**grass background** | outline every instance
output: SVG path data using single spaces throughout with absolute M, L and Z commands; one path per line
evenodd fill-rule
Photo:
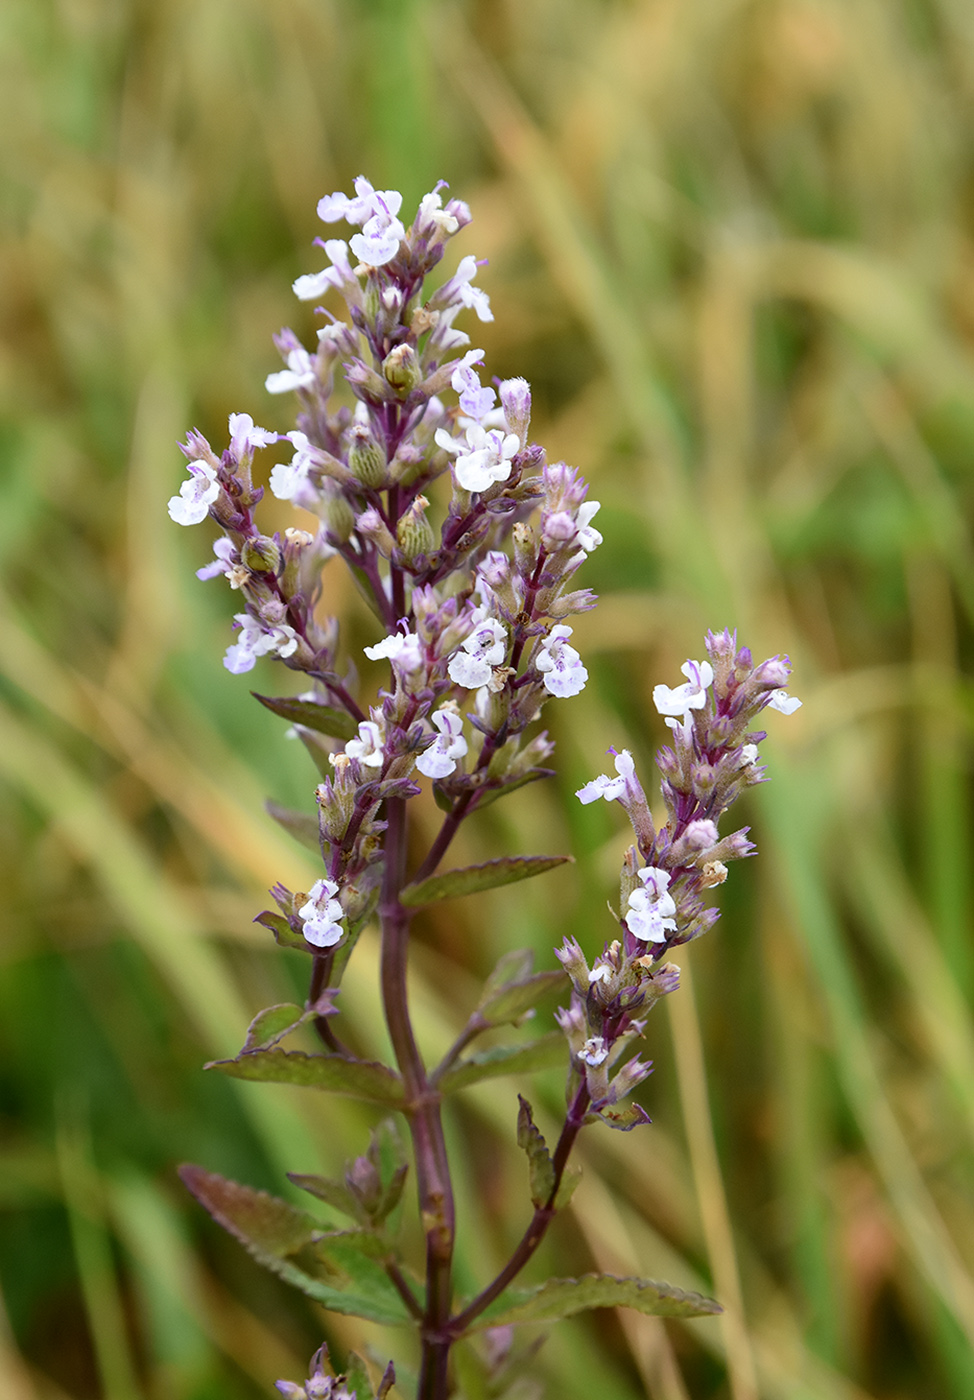
M 646 765 L 665 734 L 648 698 L 714 626 L 734 625 L 759 656 L 789 650 L 804 709 L 769 721 L 771 783 L 748 806 L 760 858 L 732 871 L 718 930 L 681 957 L 688 986 L 646 1029 L 657 1070 L 642 1096 L 655 1125 L 630 1136 L 592 1130 L 583 1148 L 585 1179 L 535 1273 L 602 1267 L 715 1290 L 726 1317 L 676 1325 L 621 1312 L 563 1323 L 537 1358 L 550 1394 L 606 1400 L 932 1400 L 974 1394 L 974 1070 L 970 783 L 974 390 L 974 10 L 963 0 L 71 0 L 7 0 L 0 12 L 0 801 L 0 1290 L 0 1391 L 11 1400 L 250 1400 L 303 1368 L 318 1341 L 399 1349 L 380 1329 L 321 1314 L 261 1271 L 182 1194 L 172 1168 L 184 1158 L 276 1190 L 286 1170 L 335 1169 L 365 1142 L 366 1111 L 294 1091 L 213 1081 L 200 1062 L 237 1048 L 256 1008 L 298 994 L 305 967 L 250 924 L 274 879 L 307 888 L 309 866 L 262 812 L 263 797 L 309 806 L 313 774 L 283 730 L 220 665 L 232 605 L 220 585 L 192 577 L 209 552 L 207 531 L 176 531 L 164 509 L 182 474 L 174 444 L 190 423 L 222 442 L 229 410 L 284 429 L 286 406 L 263 395 L 282 322 L 311 336 L 288 282 L 317 266 L 315 200 L 363 172 L 415 200 L 443 176 L 476 215 L 456 252 L 477 252 L 497 318 L 482 335 L 491 371 L 534 382 L 536 436 L 591 477 L 606 543 L 586 572 L 604 600 L 576 629 L 593 679 L 583 696 L 552 708 L 560 775 L 485 813 L 461 850 L 571 849 L 575 870 L 447 910 L 424 928 L 415 988 L 426 1043 L 447 1044 L 496 952 L 530 943 L 545 964 L 564 932 L 600 947 L 625 837 L 615 808 L 580 809 L 570 794 L 624 744 Z M 456 1110 L 462 1287 L 483 1279 L 520 1232 L 528 1209 L 524 1165 L 512 1145 L 516 1086 L 500 1081 Z M 373 944 L 366 940 L 343 998 L 364 1044 L 377 1046 Z M 357 643 L 367 628 L 336 574 L 327 584 Z M 530 1088 L 543 1126 L 556 1121 L 558 1076 Z

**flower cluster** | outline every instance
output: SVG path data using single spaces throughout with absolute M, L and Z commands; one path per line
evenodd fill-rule
M 357 1391 L 348 1389 L 348 1377 L 344 1375 L 335 1375 L 330 1372 L 327 1346 L 323 1345 L 311 1359 L 309 1377 L 302 1386 L 286 1380 L 277 1380 L 275 1387 L 284 1400 L 356 1400 Z M 375 1394 L 375 1400 L 382 1400 L 395 1382 L 395 1370 L 390 1362 Z
M 703 905 L 702 893 L 727 879 L 727 862 L 753 854 L 746 827 L 721 838 L 718 821 L 745 788 L 766 780 L 758 759 L 765 732 L 751 727 L 765 708 L 791 715 L 802 703 L 784 689 L 791 668 L 787 657 L 774 657 L 755 667 L 749 649 L 737 647 L 736 635 L 726 631 L 706 635 L 707 661 L 688 660 L 681 669 L 687 681 L 677 687 L 655 686 L 654 704 L 673 732 L 673 743 L 657 754 L 668 821 L 657 830 L 630 754 L 625 750 L 614 755 L 615 776 L 599 775 L 576 793 L 583 805 L 601 799 L 621 803 L 632 822 L 637 842 L 626 852 L 621 877 L 620 938 L 612 942 L 590 970 L 579 945 L 570 939 L 558 953 L 573 985 L 572 1007 L 560 1017 L 572 1050 L 576 1074 L 586 1076 L 594 1110 L 605 1114 L 649 1070 L 631 1059 L 609 1084 L 607 1071 L 642 1024 L 639 1018 L 656 999 L 678 986 L 679 969 L 661 961 L 669 950 L 704 934 L 719 917 L 719 909 Z M 633 1126 L 639 1110 L 627 1110 L 621 1126 Z
M 530 442 L 531 390 L 523 378 L 487 382 L 481 351 L 455 323 L 464 310 L 492 321 L 489 297 L 476 283 L 479 262 L 470 254 L 431 292 L 425 285 L 451 239 L 471 221 L 469 209 L 438 186 L 421 200 L 411 226 L 402 221 L 403 196 L 358 177 L 352 194 L 334 193 L 318 202 L 320 220 L 357 229 L 348 241 L 331 236 L 321 243 L 330 265 L 296 280 L 293 291 L 303 302 L 334 297 L 344 304 L 344 320 L 324 308 L 314 351 L 286 327 L 276 339 L 285 367 L 267 377 L 268 392 L 296 396 L 297 424 L 283 435 L 256 426 L 249 414 L 230 415 L 230 445 L 219 455 L 197 431 L 183 445 L 190 473 L 168 506 L 172 519 L 187 526 L 211 517 L 224 532 L 200 578 L 224 577 L 243 602 L 223 664 L 235 675 L 251 671 L 261 657 L 275 658 L 310 680 L 294 728 L 323 771 L 317 795 L 325 875 L 308 895 L 282 894 L 278 902 L 289 928 L 318 950 L 331 948 L 369 905 L 381 876 L 381 802 L 391 796 L 413 797 L 426 777 L 441 789 L 440 804 L 471 812 L 487 793 L 521 784 L 552 752 L 545 734 L 525 735 L 547 699 L 577 696 L 589 677 L 566 619 L 594 605 L 592 593 L 569 587 L 574 574 L 602 538 L 592 524 L 599 507 L 573 467 L 547 463 L 542 449 Z M 387 633 L 364 651 L 368 660 L 387 663 L 389 680 L 367 712 L 354 700 L 339 662 L 338 627 L 318 610 L 323 564 L 341 557 L 368 593 Z M 271 492 L 304 512 L 300 525 L 272 537 L 261 533 L 256 518 L 264 487 L 255 483 L 254 456 L 277 443 L 291 450 L 266 473 Z M 338 708 L 349 724 L 327 719 Z

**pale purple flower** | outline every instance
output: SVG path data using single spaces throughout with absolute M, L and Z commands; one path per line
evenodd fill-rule
M 478 623 L 449 662 L 448 671 L 450 677 L 456 684 L 468 689 L 478 689 L 489 682 L 494 667 L 502 663 L 506 654 L 507 640 L 507 629 L 495 618 L 487 618 Z
M 489 302 L 489 297 L 483 290 L 472 285 L 473 279 L 476 275 L 478 264 L 474 255 L 466 255 L 460 262 L 451 284 L 451 288 L 465 307 L 474 309 L 480 322 L 488 322 L 494 319 Z
M 290 463 L 278 463 L 272 468 L 269 479 L 269 484 L 272 492 L 278 499 L 291 501 L 300 504 L 304 503 L 300 498 L 306 494 L 309 484 L 309 473 L 314 463 L 311 445 L 306 435 L 298 430 L 293 430 L 285 436 L 296 449 Z
M 618 777 L 612 778 L 601 774 L 575 793 L 582 805 L 588 805 L 601 797 L 608 802 L 622 798 L 626 793 L 628 782 L 634 778 L 634 763 L 630 751 L 623 750 L 613 758 Z
M 299 300 L 308 301 L 323 297 L 329 288 L 333 287 L 340 291 L 347 286 L 358 284 L 350 265 L 348 244 L 344 240 L 333 239 L 324 241 L 324 250 L 332 262 L 332 266 L 313 274 L 303 274 L 291 286 Z
M 178 495 L 171 497 L 168 503 L 168 514 L 175 523 L 186 526 L 199 524 L 208 516 L 210 505 L 216 501 L 221 490 L 215 469 L 204 461 L 192 461 L 188 463 L 189 478 L 181 484 Z
M 435 743 L 417 757 L 417 767 L 424 775 L 435 779 L 447 776 L 455 770 L 457 760 L 466 754 L 468 745 L 462 733 L 463 721 L 462 715 L 453 707 L 443 707 L 431 716 L 431 724 L 440 731 Z
M 293 628 L 287 625 L 264 626 L 247 613 L 235 615 L 234 621 L 240 626 L 237 641 L 228 648 L 224 658 L 224 666 L 233 674 L 242 674 L 252 670 L 258 657 L 265 655 L 274 655 L 285 657 L 292 655 L 298 646 L 298 638 Z
M 516 377 L 502 381 L 499 387 L 499 394 L 509 432 L 518 436 L 522 450 L 527 446 L 532 404 L 530 385 L 523 377 Z
M 341 905 L 335 897 L 340 887 L 335 882 L 323 878 L 314 882 L 308 900 L 298 911 L 298 916 L 303 922 L 304 938 L 316 947 L 331 947 L 339 942 L 344 933 L 341 923 L 343 912 Z
M 484 352 L 480 349 L 471 349 L 465 355 L 453 374 L 451 380 L 452 387 L 459 395 L 460 407 L 468 417 L 479 422 L 492 410 L 496 396 L 495 391 L 491 388 L 484 388 L 476 371 L 474 365 L 482 360 Z
M 377 722 L 370 720 L 361 722 L 358 727 L 358 738 L 349 740 L 344 748 L 347 757 L 357 759 L 367 767 L 381 768 L 384 760 L 383 747 L 383 730 Z
M 668 871 L 653 867 L 645 867 L 637 872 L 644 888 L 635 890 L 629 896 L 629 912 L 625 917 L 625 923 L 634 936 L 644 942 L 664 942 L 668 931 L 675 931 L 677 926 L 674 917 L 677 911 L 675 903 L 668 891 L 671 876 Z
M 398 214 L 402 204 L 402 196 L 400 192 L 392 190 L 377 192 L 363 175 L 354 180 L 355 197 L 349 197 L 340 192 L 336 192 L 319 200 L 317 207 L 318 217 L 324 222 L 336 222 L 343 219 L 351 225 L 361 226 L 378 212 L 385 211 L 394 216 Z
M 230 450 L 237 462 L 252 454 L 255 448 L 264 447 L 272 444 L 279 439 L 276 432 L 255 426 L 253 419 L 248 413 L 231 413 L 228 422 L 231 439 Z
M 297 347 L 289 351 L 286 359 L 287 369 L 269 374 L 264 381 L 267 392 L 275 395 L 309 387 L 316 382 L 317 375 L 309 352 L 302 347 Z
M 706 691 L 713 681 L 713 670 L 709 662 L 696 662 L 689 659 L 681 668 L 682 672 L 688 679 L 685 684 L 672 689 L 661 684 L 654 687 L 653 700 L 658 712 L 665 716 L 681 716 L 685 724 L 689 722 L 691 711 L 702 709 L 706 703 Z
M 553 628 L 536 656 L 535 665 L 543 675 L 543 684 L 550 694 L 562 698 L 571 697 L 581 692 L 588 678 L 588 673 L 581 661 L 579 653 L 567 643 L 566 638 L 572 634 L 573 628 L 560 623 Z
M 213 543 L 213 552 L 216 557 L 214 561 L 202 567 L 195 572 L 198 579 L 205 580 L 230 573 L 233 566 L 233 560 L 236 552 L 232 541 L 225 536 L 221 536 Z
M 423 196 L 419 205 L 414 227 L 417 233 L 423 236 L 434 236 L 449 237 L 456 233 L 460 226 L 459 220 L 450 210 L 444 210 L 439 189 L 445 182 L 441 182 L 441 186 Z
M 374 267 L 380 267 L 391 261 L 397 254 L 401 242 L 405 237 L 404 225 L 387 208 L 382 207 L 364 224 L 362 233 L 354 235 L 349 241 L 351 250 L 362 262 Z
M 604 1036 L 595 1036 L 587 1039 L 578 1054 L 578 1058 L 592 1067 L 597 1067 L 606 1061 L 609 1053 Z

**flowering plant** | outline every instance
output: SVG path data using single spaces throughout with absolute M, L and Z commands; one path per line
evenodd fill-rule
M 581 1128 L 597 1121 L 625 1131 L 650 1120 L 631 1095 L 652 1067 L 630 1052 L 654 1003 L 678 988 L 679 970 L 665 955 L 709 930 L 719 914 L 702 896 L 727 878 L 727 863 L 753 852 L 744 829 L 721 836 L 718 821 L 744 789 L 764 780 L 756 721 L 765 708 L 791 713 L 786 657 L 755 664 L 729 631 L 707 634 L 707 660 L 684 664 L 685 684 L 653 692 L 673 739 L 657 756 L 667 820 L 657 827 L 628 751 L 614 753 L 615 776 L 598 776 L 576 794 L 581 802 L 618 801 L 631 819 L 636 840 L 623 857 L 616 935 L 592 958 L 572 939 L 556 951 L 562 969 L 534 972 L 530 952 L 503 955 L 455 1044 L 437 1066 L 424 1063 L 414 1035 L 406 978 L 411 921 L 425 905 L 542 874 L 569 857 L 519 853 L 465 868 L 440 869 L 459 826 L 487 804 L 547 775 L 553 745 L 537 724 L 544 703 L 578 695 L 589 677 L 565 619 L 595 606 L 595 595 L 572 584 L 600 538 L 583 478 L 530 441 L 531 392 L 523 378 L 483 385 L 483 354 L 454 323 L 463 309 L 493 319 L 471 255 L 431 293 L 424 283 L 471 212 L 439 187 L 424 197 L 408 230 L 400 220 L 402 196 L 358 178 L 352 198 L 336 192 L 317 206 L 326 224 L 344 220 L 360 231 L 322 244 L 331 265 L 294 283 L 298 298 L 313 301 L 337 290 L 348 311 L 344 321 L 326 311 L 313 355 L 286 329 L 276 339 L 287 368 L 267 377 L 268 391 L 298 396 L 297 427 L 282 437 L 232 413 L 229 445 L 220 455 L 194 430 L 183 447 L 190 472 L 168 510 L 184 526 L 212 518 L 223 531 L 200 578 L 224 576 L 243 601 L 223 664 L 238 675 L 271 656 L 306 679 L 300 695 L 256 698 L 291 723 L 318 769 L 317 814 L 279 813 L 290 830 L 312 835 L 324 869 L 309 891 L 271 890 L 275 906 L 257 917 L 283 947 L 303 950 L 311 959 L 307 1002 L 262 1010 L 237 1057 L 212 1067 L 238 1078 L 305 1085 L 354 1097 L 406 1118 L 426 1257 L 415 1273 L 394 1229 L 408 1168 L 394 1119 L 383 1120 L 341 1179 L 294 1175 L 292 1181 L 352 1223 L 342 1228 L 193 1165 L 181 1169 L 188 1188 L 261 1262 L 331 1310 L 414 1327 L 421 1347 L 416 1396 L 441 1400 L 451 1392 L 450 1349 L 462 1337 L 484 1331 L 489 1394 L 500 1396 L 517 1375 L 510 1326 L 617 1304 L 658 1315 L 685 1317 L 720 1311 L 715 1302 L 656 1281 L 592 1274 L 519 1290 L 511 1287 L 576 1184 L 570 1156 Z M 455 1217 L 441 1107 L 444 1097 L 480 1080 L 567 1062 L 566 1114 L 558 1142 L 550 1151 L 521 1097 L 516 1139 L 527 1155 L 533 1215 L 506 1265 L 473 1297 L 457 1299 L 452 1281 Z M 341 977 L 365 925 L 381 925 L 381 997 L 396 1064 L 387 1065 L 354 1055 L 339 1034 Z M 364 654 L 385 666 L 384 682 L 367 710 L 340 650 L 338 623 L 319 612 L 322 565 L 338 554 L 349 568 L 384 633 Z M 391 1363 L 376 1386 L 355 1354 L 338 1376 L 321 1350 L 305 1383 L 278 1382 L 290 1400 L 383 1396 L 396 1381 Z M 264 535 L 254 519 L 264 488 L 254 483 L 254 456 L 283 440 L 293 455 L 269 470 L 270 491 L 317 517 L 317 528 Z M 568 975 L 571 997 L 554 1030 L 529 1042 L 477 1051 L 483 1033 L 522 1021 Z M 427 852 L 410 865 L 409 817 L 427 779 L 444 817 Z M 283 1048 L 283 1040 L 308 1023 L 321 1041 L 319 1054 Z

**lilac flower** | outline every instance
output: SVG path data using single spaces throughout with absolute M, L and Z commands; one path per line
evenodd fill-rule
M 204 461 L 192 461 L 188 463 L 190 478 L 181 484 L 178 495 L 171 497 L 168 503 L 168 513 L 173 522 L 186 526 L 199 524 L 208 516 L 210 505 L 218 499 L 221 490 L 215 469 Z
M 349 740 L 345 747 L 345 752 L 348 757 L 357 759 L 367 767 L 381 768 L 384 760 L 383 745 L 383 733 L 379 723 L 372 720 L 361 722 L 358 727 L 358 738 Z
M 484 350 L 472 349 L 466 353 L 451 377 L 452 388 L 459 393 L 461 410 L 470 418 L 480 422 L 493 407 L 496 396 L 494 389 L 482 387 L 479 376 L 473 366 L 483 359 Z
M 252 670 L 258 657 L 265 655 L 291 656 L 298 647 L 298 638 L 293 628 L 287 625 L 277 625 L 265 628 L 258 620 L 246 613 L 235 615 L 234 619 L 240 629 L 237 641 L 228 648 L 224 658 L 224 666 L 233 674 L 242 674 Z
M 620 799 L 626 794 L 628 785 L 635 780 L 634 763 L 629 751 L 624 750 L 615 756 L 614 762 L 617 774 L 617 778 L 610 778 L 601 774 L 575 793 L 582 805 L 588 805 L 601 797 L 608 801 Z
M 302 346 L 289 351 L 286 357 L 287 369 L 269 374 L 264 381 L 267 392 L 275 395 L 309 387 L 315 383 L 317 376 L 311 356 Z
M 377 192 L 364 176 L 358 176 L 354 182 L 355 196 L 350 198 L 339 191 L 321 198 L 317 206 L 318 217 L 324 222 L 332 223 L 343 219 L 349 224 L 361 227 L 377 213 L 385 211 L 393 216 L 398 214 L 402 204 L 402 195 L 398 191 L 390 190 Z
M 494 320 L 487 293 L 472 285 L 477 269 L 478 264 L 475 256 L 467 255 L 461 261 L 454 276 L 455 292 L 463 306 L 474 309 L 481 323 Z
M 236 551 L 232 541 L 225 537 L 220 537 L 213 544 L 213 552 L 216 557 L 214 561 L 197 570 L 196 575 L 198 579 L 207 580 L 221 575 L 225 575 L 231 572 Z
M 550 694 L 562 698 L 571 697 L 581 692 L 588 678 L 588 673 L 577 651 L 567 644 L 566 638 L 572 634 L 573 628 L 560 624 L 552 628 L 535 659 L 536 668 L 544 675 L 543 684 Z
M 342 292 L 350 287 L 358 288 L 358 283 L 351 268 L 348 255 L 349 251 L 348 245 L 344 240 L 332 239 L 324 241 L 324 250 L 332 262 L 332 266 L 314 274 L 306 274 L 299 277 L 292 285 L 292 289 L 299 300 L 308 301 L 323 297 L 331 286 Z
M 440 732 L 434 744 L 418 756 L 416 767 L 425 775 L 431 778 L 441 778 L 449 775 L 456 769 L 456 760 L 466 755 L 468 744 L 462 733 L 463 717 L 454 706 L 445 706 L 431 716 L 431 722 Z
M 685 725 L 690 721 L 692 711 L 701 709 L 706 705 L 706 689 L 713 683 L 714 673 L 710 663 L 688 660 L 681 668 L 682 673 L 688 678 L 687 683 L 672 689 L 660 683 L 654 687 L 653 698 L 657 711 L 663 716 L 682 716 Z
M 500 622 L 489 617 L 477 624 L 450 660 L 448 670 L 450 678 L 456 684 L 468 689 L 477 689 L 489 683 L 494 668 L 502 663 L 506 654 L 507 630 Z
M 644 888 L 635 890 L 629 896 L 629 912 L 625 917 L 625 923 L 634 936 L 644 942 L 665 942 L 668 931 L 674 931 L 677 927 L 675 917 L 677 911 L 675 902 L 668 892 L 671 877 L 668 871 L 654 867 L 645 867 L 637 872 Z
M 307 901 L 298 912 L 298 916 L 303 922 L 304 938 L 317 947 L 331 947 L 339 942 L 344 933 L 341 923 L 343 916 L 342 906 L 336 898 L 339 887 L 335 882 L 323 878 L 316 881 L 312 887 Z
M 603 1036 L 596 1036 L 587 1039 L 578 1054 L 578 1058 L 592 1067 L 596 1067 L 602 1064 L 608 1057 L 609 1051 Z
M 304 504 L 302 497 L 306 497 L 309 485 L 309 473 L 314 463 L 309 440 L 305 434 L 296 429 L 284 435 L 296 449 L 290 463 L 278 463 L 272 468 L 269 479 L 269 484 L 272 492 L 278 499 L 291 501 L 298 504 Z

